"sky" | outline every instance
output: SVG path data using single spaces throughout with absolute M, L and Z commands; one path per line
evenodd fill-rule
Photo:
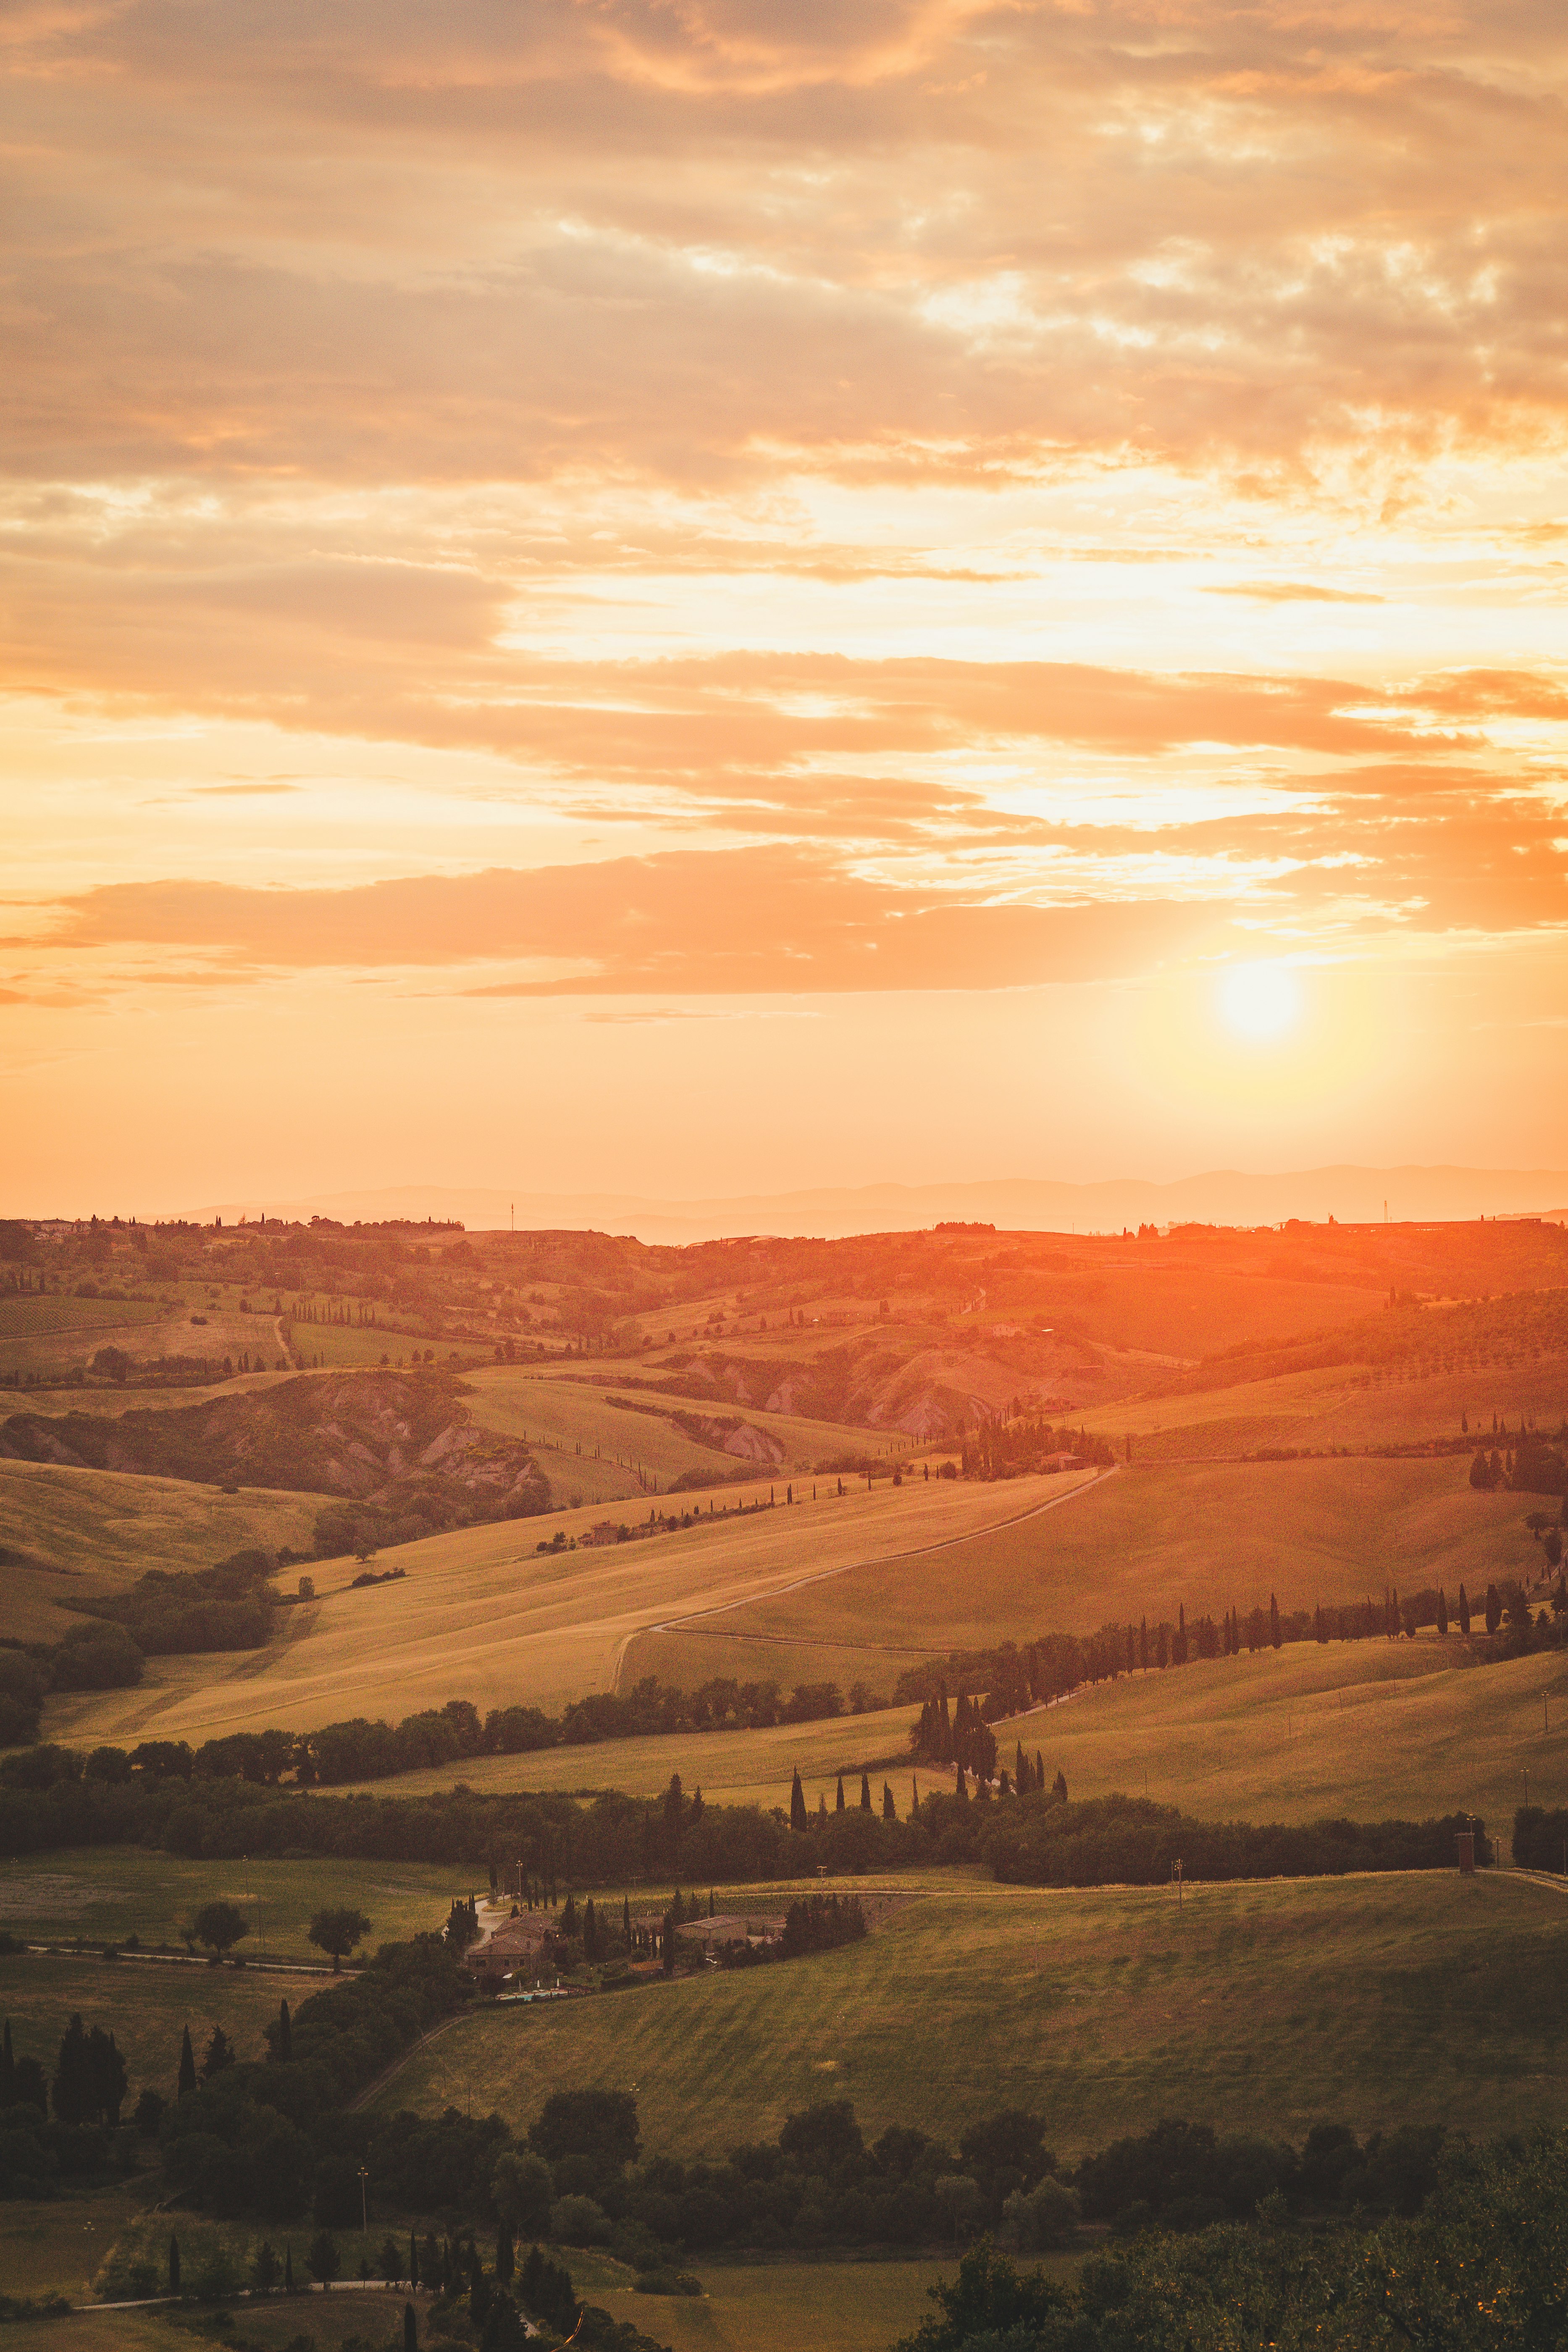
M 210 1199 L 425 1182 L 679 1197 L 1004 1176 L 1088 1181 L 1351 1162 L 1568 1168 L 1568 19 L 1554 0 L 1081 0 L 988 7 L 954 0 L 456 0 L 452 6 L 16 0 L 5 12 L 0 440 L 2 1212 L 161 1213 Z

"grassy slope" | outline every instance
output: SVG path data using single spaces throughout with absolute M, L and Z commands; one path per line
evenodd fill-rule
M 913 1577 L 897 1564 L 867 1567 L 825 1586 L 760 1601 L 726 1620 L 727 1630 L 832 1644 L 883 1642 L 893 1626 L 906 1643 L 957 1647 L 1159 1615 L 1250 1607 L 1277 1590 L 1282 1606 L 1310 1606 L 1446 1580 L 1452 1597 L 1461 1578 L 1483 1589 L 1489 1578 L 1539 1569 L 1540 1555 L 1524 1528 L 1521 1497 L 1470 1490 L 1464 1461 L 1333 1461 L 1261 1465 L 1214 1464 L 1122 1470 L 1071 1507 L 954 1548 Z
M 1190 1889 L 1180 1916 L 1165 1889 L 1059 1894 L 1002 1887 L 952 1874 L 931 1878 L 865 1944 L 794 1965 L 695 1979 L 545 2011 L 515 2009 L 479 2015 L 421 2051 L 380 2096 L 386 2106 L 490 2103 L 516 2125 L 532 2117 L 545 2087 L 636 2087 L 647 2144 L 683 2153 L 718 2150 L 774 2132 L 786 2115 L 825 2095 L 850 2095 L 868 2133 L 898 2122 L 957 2134 L 970 2118 L 1009 2103 L 1043 2108 L 1058 2149 L 1070 2155 L 1172 2114 L 1299 2135 L 1316 2118 L 1340 2116 L 1360 2126 L 1461 2118 L 1477 2134 L 1568 2116 L 1559 1987 L 1568 1957 L 1568 1909 L 1561 1894 L 1502 1874 L 1269 1883 Z
M 1405 1378 L 1373 1375 L 1353 1365 L 1298 1372 L 1226 1389 L 1135 1399 L 1087 1412 L 1088 1424 L 1120 1446 L 1126 1433 L 1134 1435 L 1134 1458 L 1145 1461 L 1239 1453 L 1265 1445 L 1360 1447 L 1459 1435 L 1465 1418 L 1472 1433 L 1484 1423 L 1489 1439 L 1492 1413 L 1503 1414 L 1516 1430 L 1522 1412 L 1553 1426 L 1568 1405 L 1568 1360 L 1544 1358 L 1526 1367 Z
M 1460 1646 L 1424 1637 L 1413 1642 L 1307 1644 L 1107 1684 L 996 1729 L 1005 1759 L 1017 1738 L 1064 1774 L 1074 1797 L 1121 1790 L 1148 1795 L 1202 1817 L 1305 1821 L 1338 1813 L 1366 1820 L 1475 1811 L 1505 1837 L 1528 1770 L 1533 1801 L 1568 1804 L 1568 1660 L 1559 1652 L 1483 1668 L 1448 1664 Z
M 464 1530 L 399 1549 L 407 1580 L 358 1593 L 348 1589 L 353 1563 L 328 1563 L 317 1570 L 318 1603 L 289 1613 L 283 1641 L 263 1654 L 154 1660 L 138 1690 L 56 1697 L 46 1711 L 47 1736 L 79 1741 L 216 1735 L 218 1731 L 274 1724 L 299 1728 L 369 1711 L 392 1717 L 464 1695 L 482 1707 L 523 1700 L 552 1706 L 615 1683 L 626 1643 L 661 1617 L 747 1601 L 769 1589 L 860 1560 L 900 1555 L 1002 1521 L 1060 1492 L 1063 1482 L 1041 1479 L 989 1486 L 942 1482 L 850 1492 L 637 1542 L 541 1557 L 534 1547 L 558 1527 L 581 1533 L 600 1515 L 595 1509 Z M 715 1498 L 720 1512 L 737 1499 L 732 1490 Z
M 248 1487 L 233 1496 L 186 1482 L 116 1473 L 0 1461 L 0 1543 L 25 1555 L 27 1566 L 7 1566 L 0 1575 L 0 1633 L 28 1640 L 56 1639 L 79 1619 L 58 1605 L 59 1598 L 121 1589 L 151 1568 L 186 1570 L 205 1567 L 249 1544 L 306 1549 L 321 1498 Z
M 841 1426 L 725 1403 L 706 1404 L 675 1393 L 661 1397 L 637 1387 L 601 1389 L 539 1367 L 521 1366 L 481 1370 L 469 1375 L 474 1392 L 470 1408 L 480 1423 L 542 1446 L 542 1464 L 559 1495 L 581 1486 L 587 1500 L 590 1483 L 602 1494 L 637 1497 L 641 1492 L 633 1464 L 667 1486 L 675 1478 L 693 1471 L 705 1477 L 748 1465 L 670 1427 L 665 1412 L 735 1415 L 775 1438 L 785 1453 L 775 1471 L 759 1464 L 753 1475 L 788 1479 L 798 1470 L 848 1450 L 881 1457 L 896 1447 L 887 1432 Z M 658 1374 L 636 1361 L 626 1366 L 627 1381 L 640 1382 Z M 617 1393 L 659 1412 L 629 1412 L 608 1402 Z

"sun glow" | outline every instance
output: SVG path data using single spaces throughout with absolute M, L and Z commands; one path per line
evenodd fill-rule
M 1225 973 L 1218 987 L 1219 1008 L 1225 1023 L 1235 1034 L 1250 1042 L 1266 1045 L 1282 1037 L 1295 1026 L 1301 1012 L 1301 989 L 1294 971 L 1275 962 L 1253 962 L 1234 967 Z

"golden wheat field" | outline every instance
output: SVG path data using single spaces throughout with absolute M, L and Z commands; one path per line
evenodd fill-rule
M 1465 1460 L 1350 1458 L 1262 1464 L 1213 1462 L 1130 1466 L 1102 1478 L 1073 1508 L 980 1533 L 910 1576 L 895 1562 L 869 1561 L 817 1590 L 771 1591 L 725 1618 L 726 1635 L 819 1644 L 825 1661 L 891 1638 L 943 1650 L 1031 1638 L 1048 1630 L 1085 1633 L 1105 1622 L 1197 1614 L 1267 1603 L 1272 1590 L 1284 1608 L 1307 1608 L 1446 1582 L 1452 1599 L 1461 1578 L 1473 1588 L 1502 1576 L 1537 1576 L 1542 1558 L 1524 1522 L 1528 1497 L 1471 1489 Z M 702 1679 L 668 1669 L 678 1644 L 713 1654 L 700 1623 L 658 1643 L 638 1644 L 627 1662 L 633 1671 L 656 1655 L 665 1680 Z
M 202 1568 L 247 1546 L 308 1549 L 321 1496 L 248 1487 L 231 1494 L 187 1481 L 50 1465 L 0 1460 L 0 1541 L 6 1561 L 0 1572 L 0 1631 L 16 1639 L 57 1641 L 79 1619 L 64 1605 L 68 1599 L 122 1588 L 151 1569 L 187 1570 Z
M 463 1696 L 481 1707 L 521 1702 L 550 1706 L 616 1684 L 628 1644 L 650 1626 L 699 1613 L 709 1617 L 785 1587 L 828 1582 L 858 1562 L 904 1561 L 898 1574 L 913 1583 L 921 1558 L 1071 1497 L 1083 1479 L 1075 1474 L 990 1486 L 924 1479 L 899 1487 L 820 1481 L 819 1497 L 773 1509 L 736 1513 L 737 1490 L 686 1499 L 703 1523 L 637 1542 L 543 1551 L 537 1548 L 559 1528 L 569 1538 L 587 1535 L 599 1514 L 593 1509 L 475 1528 L 399 1548 L 405 1580 L 354 1591 L 353 1561 L 316 1565 L 317 1599 L 287 1613 L 282 1639 L 262 1653 L 150 1660 L 146 1681 L 134 1690 L 61 1696 L 49 1701 L 45 1727 L 52 1738 L 125 1743 L 155 1736 L 200 1739 L 229 1730 L 276 1725 L 296 1729 L 364 1713 L 395 1717 Z
M 1282 1650 L 1121 1678 L 995 1726 L 1002 1762 L 1011 1765 L 1016 1743 L 1043 1759 L 1048 1778 L 1061 1770 L 1075 1799 L 1125 1792 L 1172 1804 L 1201 1818 L 1298 1822 L 1343 1815 L 1364 1820 L 1474 1811 L 1504 1836 L 1528 1778 L 1533 1801 L 1568 1805 L 1568 1662 L 1555 1653 L 1481 1668 L 1458 1663 L 1458 1645 L 1425 1633 L 1414 1641 L 1287 1644 Z M 878 1809 L 886 1780 L 902 1817 L 915 1783 L 922 1792 L 945 1779 L 908 1758 L 914 1707 L 896 1707 L 807 1725 L 635 1739 L 465 1761 L 460 1776 L 478 1791 L 538 1790 L 657 1794 L 675 1772 L 712 1801 L 787 1807 L 793 1770 L 800 1769 L 809 1806 L 835 1805 L 839 1774 L 853 1806 L 866 1769 Z M 450 1786 L 454 1767 L 374 1784 L 406 1795 Z

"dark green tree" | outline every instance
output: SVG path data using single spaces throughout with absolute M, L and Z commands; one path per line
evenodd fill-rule
M 676 1917 L 673 1909 L 665 1916 L 661 1940 L 661 1970 L 666 1977 L 672 1977 L 674 1972 L 676 1940 Z
M 1502 1604 L 1496 1582 L 1489 1582 L 1485 1598 L 1485 1623 L 1488 1635 L 1496 1634 L 1501 1621 Z
M 796 1767 L 793 1775 L 790 1802 L 790 1824 L 792 1831 L 804 1832 L 807 1827 L 806 1805 L 799 1770 Z
M 1437 1599 L 1436 1619 L 1436 1628 L 1439 1637 L 1446 1637 L 1449 1630 L 1449 1619 L 1445 1589 L 1440 1587 Z
M 1461 1635 L 1468 1636 L 1471 1626 L 1471 1614 L 1465 1586 L 1462 1580 L 1458 1589 L 1458 1617 Z
M 1064 1803 L 1068 1801 L 1068 1791 L 1064 1773 L 1058 1769 L 1053 1786 L 1054 1793 L 1058 1801 Z
M 403 2262 L 396 2241 L 389 2233 L 384 2240 L 379 2252 L 377 2268 L 380 2275 L 390 2284 L 398 2284 L 403 2275 Z
M 515 2263 L 514 2247 L 510 2231 L 503 2221 L 498 2229 L 495 2260 L 495 2277 L 503 2285 L 510 2284 L 514 2273 Z
M 333 1973 L 339 1972 L 342 1957 L 352 1951 L 371 1932 L 371 1922 L 362 1912 L 351 1906 L 330 1906 L 319 1911 L 312 1916 L 307 1931 L 310 1942 L 331 1956 Z
M 237 1906 L 225 1900 L 216 1900 L 202 1906 L 194 1916 L 187 1932 L 188 1937 L 202 1944 L 220 1958 L 249 1932 L 247 1920 Z
M 420 2255 L 416 2231 L 411 2227 L 407 2274 L 410 2286 L 416 2291 L 420 2283 Z
M 846 1810 L 845 1791 L 842 1773 L 837 1780 L 836 1812 L 842 1815 Z
M 215 2025 L 199 2070 L 202 2081 L 206 2082 L 235 2063 L 236 2052 L 220 2025 Z
M 97 2112 L 88 2039 L 79 2012 L 72 2014 L 60 2042 L 51 2088 L 51 2101 L 56 2117 L 61 2124 L 76 2126 L 97 2119 Z
M 1269 1644 L 1276 1650 L 1280 1649 L 1282 1637 L 1279 1608 L 1276 1595 L 1271 1591 L 1269 1609 Z
M 291 2262 L 291 2243 L 286 2242 L 284 2267 L 284 2293 L 290 2295 L 296 2291 Z
M 623 1895 L 623 1933 L 628 1952 L 631 1948 L 632 1932 L 629 1907 L 629 1897 Z
M 291 2059 L 291 2018 L 288 2001 L 286 1998 L 281 1999 L 276 2040 L 276 2055 L 280 2063 L 289 2063 Z
M 873 1811 L 868 1774 L 863 1771 L 861 1787 L 860 1808 L 862 1811 L 868 1813 Z
M 258 2295 L 267 2296 L 278 2283 L 280 2265 L 268 2240 L 263 2239 L 252 2258 L 251 2273 L 254 2289 Z
M 885 1781 L 882 1795 L 882 1816 L 885 1821 L 893 1821 L 897 1819 L 895 1801 L 889 1784 Z
M 128 2088 L 128 2072 L 112 2033 L 96 2025 L 88 2036 L 88 2056 L 95 2116 L 110 2128 L 119 2128 L 121 2108 Z
M 335 2240 L 328 2231 L 321 2230 L 313 2239 L 307 2253 L 307 2266 L 324 2292 L 329 2291 L 332 2282 L 340 2273 L 341 2258 Z
M 405 2303 L 403 2331 L 404 2352 L 418 2352 L 417 2326 L 415 2308 L 411 2302 Z

